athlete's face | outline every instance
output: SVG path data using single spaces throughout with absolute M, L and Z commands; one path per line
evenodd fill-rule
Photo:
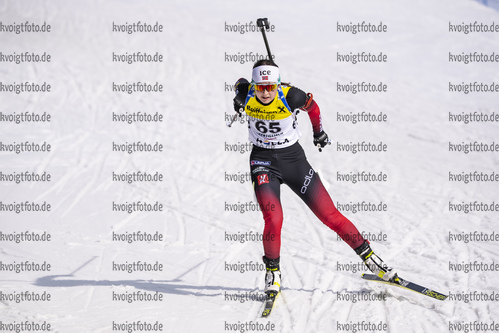
M 277 92 L 277 85 L 275 84 L 270 84 L 268 85 L 257 85 L 255 91 L 256 97 L 264 104 L 268 104 L 272 102 L 276 96 Z

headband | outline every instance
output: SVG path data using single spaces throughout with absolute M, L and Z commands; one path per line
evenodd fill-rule
M 279 67 L 267 65 L 263 65 L 257 67 L 253 69 L 252 76 L 253 83 L 257 84 L 276 83 L 280 83 Z

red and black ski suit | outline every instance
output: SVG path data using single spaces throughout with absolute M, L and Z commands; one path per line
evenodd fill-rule
M 304 151 L 298 142 L 291 142 L 283 148 L 275 145 L 269 147 L 266 142 L 256 141 L 254 145 L 250 157 L 251 175 L 255 193 L 264 217 L 265 224 L 263 236 L 263 245 L 266 259 L 276 259 L 280 257 L 281 237 L 281 230 L 283 223 L 283 213 L 280 198 L 280 185 L 284 183 L 292 189 L 324 224 L 337 233 L 354 250 L 364 243 L 364 239 L 352 222 L 350 221 L 338 211 L 316 172 L 307 161 Z M 315 135 L 322 132 L 321 120 L 319 107 L 311 97 L 306 95 L 303 91 L 292 86 L 287 92 L 285 98 L 291 112 L 298 110 L 306 111 L 310 117 Z M 238 87 L 238 99 L 248 101 L 248 95 L 251 91 L 251 85 L 242 83 Z M 253 100 L 253 111 L 255 108 L 255 100 Z M 247 110 L 247 103 L 244 110 L 249 114 Z M 249 116 L 249 124 L 253 120 Z M 260 124 L 260 128 L 264 126 Z

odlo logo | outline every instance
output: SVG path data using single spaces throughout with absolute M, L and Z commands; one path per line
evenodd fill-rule
M 304 183 L 301 189 L 301 193 L 304 194 L 305 194 L 309 185 L 314 174 L 314 170 L 312 169 L 310 169 L 308 175 L 305 175 L 305 178 Z
M 258 185 L 261 185 L 265 183 L 269 183 L 269 181 L 268 174 L 261 174 L 257 176 L 258 180 Z

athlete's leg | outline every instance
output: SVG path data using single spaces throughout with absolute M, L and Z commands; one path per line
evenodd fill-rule
M 396 271 L 386 265 L 372 250 L 369 244 L 362 236 L 352 222 L 350 221 L 337 210 L 333 202 L 318 176 L 307 161 L 303 150 L 299 145 L 295 145 L 293 154 L 280 157 L 280 169 L 283 175 L 283 180 L 308 206 L 323 223 L 333 230 L 357 253 L 372 272 L 386 281 L 397 281 L 398 279 Z
M 353 249 L 360 247 L 365 241 L 354 224 L 338 211 L 316 172 L 315 172 L 306 159 L 305 155 L 302 148 L 298 146 L 295 153 L 297 157 L 294 161 L 285 164 L 281 163 L 282 174 L 286 176 L 283 180 L 307 205 L 318 218 L 327 226 L 334 231 Z
M 250 155 L 251 175 L 256 198 L 261 209 L 264 219 L 263 244 L 265 257 L 270 260 L 276 260 L 280 257 L 281 237 L 281 232 L 283 221 L 283 214 L 280 199 L 280 185 L 282 181 L 278 163 L 276 159 L 276 156 L 272 150 L 254 147 Z
M 283 214 L 280 199 L 280 182 L 275 175 L 267 171 L 262 171 L 252 174 L 253 185 L 257 200 L 262 212 L 265 224 L 263 235 L 263 244 L 265 256 L 268 259 L 276 259 L 280 257 L 281 236 L 281 232 L 283 221 Z

